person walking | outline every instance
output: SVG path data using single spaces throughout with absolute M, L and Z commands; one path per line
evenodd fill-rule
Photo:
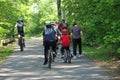
M 62 23 L 61 22 L 59 26 L 61 33 L 63 29 L 68 29 L 68 24 L 63 18 Z
M 77 23 L 74 23 L 72 28 L 71 31 L 72 38 L 73 46 L 73 52 L 74 56 L 73 59 L 76 59 L 77 58 L 76 54 L 77 56 L 77 46 L 79 49 L 79 56 L 77 57 L 80 57 L 82 53 L 82 49 L 81 38 L 82 32 L 81 28 L 78 27 Z

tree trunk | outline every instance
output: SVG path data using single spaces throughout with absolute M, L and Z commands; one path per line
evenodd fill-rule
M 58 19 L 60 22 L 61 18 L 61 0 L 57 0 L 57 5 L 58 15 Z

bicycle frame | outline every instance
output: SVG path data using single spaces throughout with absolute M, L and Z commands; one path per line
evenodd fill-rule
M 51 69 L 51 65 L 53 61 L 53 51 L 51 45 L 50 48 L 48 52 L 48 68 Z
M 71 53 L 68 51 L 70 50 L 64 49 L 64 62 L 66 63 L 68 63 L 66 62 L 71 63 Z
M 23 51 L 24 46 L 23 42 L 23 38 L 19 33 L 18 37 L 18 41 L 20 48 L 21 51 Z

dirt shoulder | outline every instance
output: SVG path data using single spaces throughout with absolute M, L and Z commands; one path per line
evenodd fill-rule
M 106 71 L 112 74 L 116 79 L 116 80 L 120 80 L 120 59 L 119 61 L 107 62 L 103 62 L 95 61 L 96 65 L 101 67 Z

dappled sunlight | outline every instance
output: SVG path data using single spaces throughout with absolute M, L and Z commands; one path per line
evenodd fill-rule
M 21 59 L 22 58 L 28 58 L 33 59 L 34 58 L 38 58 L 42 57 L 43 58 L 45 56 L 41 55 L 14 55 L 10 57 L 12 58 L 16 58 L 16 57 Z
M 65 68 L 63 69 L 68 68 L 66 69 L 72 68 L 76 68 L 81 66 L 79 65 L 57 65 L 53 67 L 56 68 L 62 68 L 60 69 Z
M 110 79 L 112 80 L 112 77 L 107 75 L 110 75 L 99 68 L 101 67 L 94 66 L 96 65 L 84 55 L 80 58 L 78 59 L 72 59 L 72 62 L 70 63 L 64 63 L 64 60 L 60 58 L 60 54 L 58 54 L 55 60 L 56 61 L 52 63 L 52 69 L 50 69 L 49 70 L 48 65 L 43 65 L 44 59 L 43 53 L 44 55 L 43 49 L 44 49 L 42 45 L 36 44 L 36 43 L 40 41 L 38 41 L 34 44 L 32 44 L 34 41 L 28 43 L 32 43 L 30 44 L 25 45 L 27 46 L 23 52 L 20 51 L 19 48 L 14 51 L 14 52 L 4 64 L 0 65 L 0 80 L 110 80 Z
M 21 76 L 24 75 L 22 76 L 31 75 L 38 75 L 40 73 L 32 72 L 23 72 L 25 71 L 21 72 L 19 72 L 15 71 L 17 72 L 12 73 L 14 72 L 8 73 L 1 73 L 0 76 Z

